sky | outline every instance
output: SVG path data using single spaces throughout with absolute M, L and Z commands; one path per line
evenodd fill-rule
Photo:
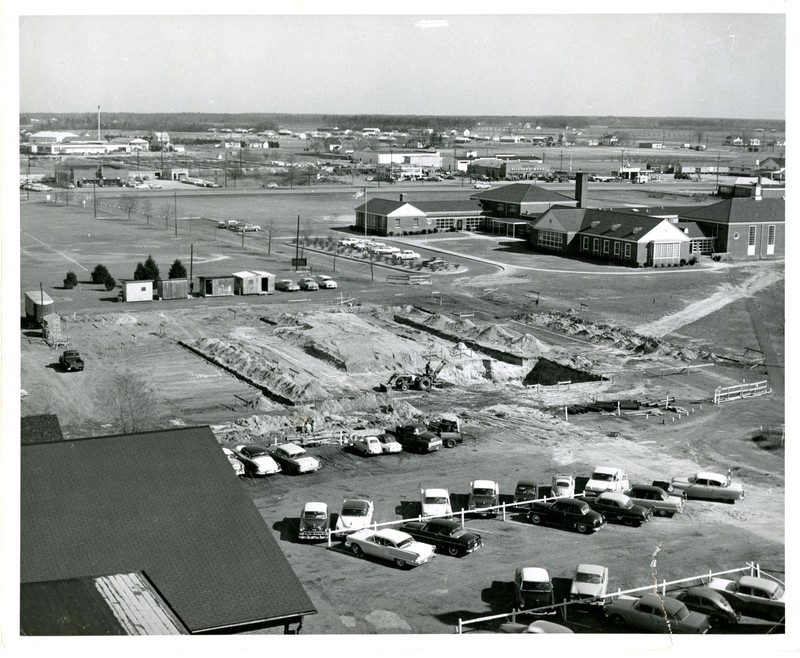
M 605 13 L 532 14 L 532 13 L 367 15 L 363 13 L 271 15 L 21 15 L 19 19 L 19 106 L 21 112 L 93 112 L 99 104 L 105 112 L 255 112 L 355 114 L 560 115 L 674 116 L 784 119 L 786 114 L 786 16 L 781 13 L 693 13 L 661 14 Z M 596 2 L 591 7 L 612 8 L 621 4 Z M 781 3 L 767 2 L 758 9 L 780 7 Z

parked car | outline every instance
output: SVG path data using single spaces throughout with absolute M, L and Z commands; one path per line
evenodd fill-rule
M 403 250 L 394 254 L 394 258 L 401 260 L 413 260 L 421 258 L 420 254 L 412 250 Z
M 377 437 L 382 446 L 384 452 L 390 454 L 402 452 L 402 446 L 393 435 L 386 433 Z
M 529 519 L 534 525 L 547 524 L 569 529 L 576 529 L 579 533 L 584 534 L 596 531 L 605 525 L 606 521 L 601 514 L 591 509 L 587 502 L 582 500 L 564 498 L 550 502 L 534 502 L 529 512 Z
M 64 350 L 59 359 L 59 364 L 62 369 L 67 372 L 74 371 L 83 371 L 85 367 L 85 363 L 78 350 Z
M 257 232 L 262 230 L 261 226 L 250 223 L 247 223 L 236 230 L 243 232 Z
M 629 482 L 624 470 L 616 467 L 597 466 L 594 471 L 591 477 L 584 487 L 584 493 L 588 496 L 597 495 L 606 491 L 622 493 L 630 488 Z
M 262 184 L 261 187 L 265 189 L 276 189 L 280 186 L 275 182 L 269 182 L 271 183 Z
M 491 189 L 491 185 L 488 183 L 478 182 L 473 185 L 474 189 Z
M 602 514 L 607 522 L 619 522 L 625 525 L 638 527 L 652 518 L 654 512 L 649 508 L 634 504 L 629 497 L 623 494 L 610 492 L 604 492 L 593 498 L 588 498 L 587 502 L 592 509 Z
M 271 455 L 267 449 L 261 446 L 250 444 L 240 445 L 235 447 L 234 452 L 237 457 L 244 464 L 245 474 L 251 476 L 256 476 L 276 474 L 282 470 L 281 467 Z
M 722 475 L 717 473 L 701 471 L 687 478 L 672 478 L 672 484 L 675 489 L 684 493 L 687 498 L 718 500 L 732 504 L 737 500 L 743 499 L 745 495 L 744 485 L 732 482 L 729 475 Z
M 575 494 L 575 481 L 572 475 L 557 474 L 552 479 L 551 490 L 553 496 L 573 497 Z
M 497 506 L 499 503 L 499 486 L 496 482 L 488 480 L 475 480 L 470 482 L 468 502 L 468 509 L 471 511 L 482 508 Z M 475 513 L 493 517 L 497 515 L 497 509 Z
M 427 267 L 433 270 L 436 270 L 448 267 L 448 261 L 439 257 L 434 258 L 429 258 L 422 261 L 422 266 Z
M 607 603 L 605 607 L 605 614 L 610 621 L 618 626 L 628 626 L 642 631 L 664 633 L 685 633 L 706 634 L 710 627 L 710 622 L 708 616 L 695 612 L 690 612 L 683 603 L 673 598 L 652 593 L 648 593 L 638 598 L 624 595 Z
M 320 289 L 336 289 L 338 286 L 337 282 L 328 275 L 317 275 L 316 280 L 317 284 Z
M 281 279 L 275 283 L 275 289 L 278 290 L 288 292 L 295 292 L 300 290 L 300 287 L 293 281 L 289 279 Z
M 309 277 L 310 278 L 305 278 L 300 280 L 299 285 L 300 289 L 308 291 L 316 291 L 320 288 L 317 283 L 314 279 Z
M 570 600 L 596 599 L 591 602 L 597 605 L 603 605 L 604 601 L 600 597 L 604 597 L 607 593 L 609 576 L 607 567 L 590 564 L 579 564 L 576 568 L 570 591 Z
M 671 495 L 659 487 L 648 485 L 638 485 L 632 485 L 626 494 L 635 504 L 650 508 L 656 516 L 662 516 L 671 517 L 678 513 L 682 513 L 684 508 L 684 498 L 680 495 Z
M 357 531 L 347 536 L 345 543 L 357 557 L 368 555 L 385 560 L 393 561 L 398 567 L 417 566 L 429 561 L 435 557 L 435 549 L 433 545 L 416 541 L 412 536 L 407 533 L 394 529 L 388 529 L 377 530 L 365 529 Z
M 399 248 L 392 246 L 383 245 L 371 248 L 373 253 L 379 255 L 391 255 L 400 252 Z
M 691 611 L 698 612 L 709 617 L 712 628 L 740 623 L 741 613 L 734 610 L 731 605 L 721 593 L 708 587 L 699 586 L 676 592 L 671 592 L 670 596 L 683 603 Z
M 409 521 L 399 526 L 399 530 L 407 533 L 419 541 L 433 545 L 439 550 L 447 553 L 452 556 L 463 556 L 478 550 L 482 545 L 482 540 L 480 535 L 462 528 L 458 521 L 443 519 L 433 519 L 426 521 Z
M 426 425 L 428 431 L 435 433 L 438 437 L 442 439 L 443 445 L 448 448 L 454 448 L 458 444 L 463 443 L 463 435 L 461 431 L 459 419 L 455 414 L 440 414 L 438 418 L 431 419 Z
M 342 541 L 347 534 L 359 530 L 369 527 L 373 523 L 374 508 L 374 504 L 370 501 L 362 499 L 345 499 L 336 522 L 335 530 L 339 531 L 338 536 Z
M 452 510 L 449 493 L 447 489 L 437 488 L 430 488 L 426 489 L 421 489 L 420 493 L 421 503 L 421 516 L 435 516 L 439 517 L 444 516 L 450 517 L 452 514 Z
M 305 449 L 293 443 L 286 443 L 269 450 L 270 455 L 281 465 L 283 471 L 287 473 L 296 474 L 315 472 L 320 469 L 321 465 L 317 459 L 309 455 Z
M 526 501 L 534 501 L 538 496 L 538 487 L 536 481 L 531 479 L 522 479 L 517 482 L 514 495 L 514 503 L 520 503 Z M 530 505 L 518 505 L 514 508 L 517 510 L 525 511 L 530 508 Z
M 515 606 L 521 610 L 541 608 L 555 604 L 552 582 L 546 569 L 537 567 L 520 567 L 516 569 L 514 581 L 515 591 Z
M 327 504 L 320 502 L 307 502 L 301 511 L 299 527 L 299 539 L 302 541 L 318 540 L 327 539 L 328 533 L 330 526 L 330 517 Z
M 217 228 L 230 229 L 235 229 L 239 226 L 239 222 L 236 220 L 224 220 L 226 221 L 221 221 L 217 223 Z
M 222 449 L 237 476 L 245 474 L 245 470 L 244 465 L 237 457 L 235 453 L 230 449 L 224 446 Z
M 567 627 L 556 623 L 545 620 L 537 620 L 528 624 L 523 624 L 516 622 L 506 622 L 500 625 L 499 633 L 533 633 L 537 634 L 552 633 L 573 633 L 573 631 Z
M 383 446 L 377 438 L 376 436 L 362 436 L 353 440 L 352 447 L 364 456 L 371 456 L 383 454 Z
M 439 450 L 443 444 L 441 439 L 435 434 L 427 430 L 424 425 L 412 425 L 396 426 L 395 436 L 402 446 L 408 450 L 422 453 L 433 452 Z
M 741 576 L 738 581 L 734 581 L 717 577 L 710 580 L 708 587 L 721 593 L 728 601 L 733 609 L 743 615 L 780 622 L 785 616 L 785 590 L 777 581 L 761 577 L 747 576 Z

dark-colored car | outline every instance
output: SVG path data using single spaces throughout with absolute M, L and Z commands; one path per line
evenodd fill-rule
M 531 479 L 522 479 L 518 481 L 515 489 L 514 498 L 514 502 L 518 503 L 526 501 L 532 501 L 536 499 L 538 494 L 538 487 L 536 481 Z M 531 508 L 531 505 L 517 505 L 514 509 L 523 511 Z
M 521 610 L 541 608 L 555 604 L 552 582 L 547 570 L 539 567 L 520 567 L 516 569 L 514 582 L 515 588 L 515 601 L 517 608 Z
M 767 578 L 751 576 L 742 576 L 736 581 L 720 578 L 713 578 L 708 582 L 708 587 L 720 593 L 730 603 L 732 608 L 744 615 L 774 621 L 782 621 L 785 617 L 785 590 L 781 584 L 773 580 Z
M 458 521 L 454 521 L 443 519 L 434 519 L 427 521 L 410 521 L 399 526 L 399 530 L 405 532 L 421 542 L 435 545 L 437 549 L 453 556 L 465 555 L 473 552 L 483 545 L 482 540 L 479 534 L 465 530 Z
M 635 504 L 652 509 L 655 516 L 664 516 L 671 517 L 678 513 L 682 513 L 684 508 L 684 498 L 680 493 L 671 495 L 661 488 L 656 486 L 635 484 L 625 493 Z
M 395 436 L 400 444 L 407 450 L 423 453 L 437 451 L 442 447 L 443 443 L 441 439 L 435 434 L 427 430 L 424 425 L 407 425 L 396 427 Z
M 670 596 L 681 602 L 691 611 L 698 612 L 708 616 L 713 627 L 718 627 L 728 625 L 737 624 L 741 617 L 741 613 L 734 610 L 731 605 L 721 593 L 707 587 L 698 586 L 676 592 L 671 592 Z
M 638 527 L 652 518 L 653 513 L 651 509 L 635 504 L 627 495 L 609 492 L 604 492 L 593 498 L 588 498 L 587 502 L 593 510 L 602 514 L 608 522 L 622 523 L 625 525 Z
M 652 593 L 647 593 L 638 598 L 626 596 L 622 596 L 607 603 L 605 607 L 605 614 L 613 624 L 619 627 L 627 626 L 646 632 L 704 634 L 710 629 L 710 622 L 707 616 L 696 612 L 690 612 L 686 606 L 673 598 Z
M 547 524 L 570 529 L 575 529 L 580 533 L 584 534 L 596 531 L 606 523 L 603 515 L 591 509 L 586 501 L 574 499 L 560 499 L 553 502 L 533 502 L 529 514 L 529 519 L 534 525 Z

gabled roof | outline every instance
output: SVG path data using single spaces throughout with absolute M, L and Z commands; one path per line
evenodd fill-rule
M 190 632 L 199 632 L 266 622 L 270 620 L 312 613 L 316 611 L 254 503 L 238 480 L 209 427 L 196 427 L 21 446 L 21 514 L 20 575 L 22 584 L 143 571 Z
M 387 215 L 393 212 L 407 204 L 405 201 L 397 201 L 380 198 L 373 199 L 368 199 L 367 202 L 362 204 L 356 208 L 356 211 L 367 212 L 379 215 Z
M 774 162 L 778 166 L 785 168 L 786 162 L 784 157 L 774 157 L 770 156 L 761 160 L 760 165 L 763 166 L 765 162 L 770 161 Z
M 440 200 L 418 201 L 411 202 L 413 206 L 427 213 L 445 212 L 450 211 L 457 212 L 474 212 L 478 213 L 482 212 L 482 207 L 478 201 L 471 199 L 455 199 L 453 200 Z
M 714 233 L 711 229 L 699 225 L 695 222 L 687 221 L 679 221 L 676 225 L 678 229 L 682 231 L 690 238 L 714 238 Z
M 57 415 L 53 414 L 41 414 L 39 415 L 23 416 L 21 419 L 21 441 L 23 445 L 40 443 L 44 443 L 63 440 L 63 433 Z
M 588 209 L 584 220 L 584 224 L 581 230 L 581 234 L 626 240 L 639 241 L 651 231 L 662 224 L 674 229 L 675 239 L 680 240 L 689 239 L 677 227 L 666 219 L 631 213 L 612 212 L 595 209 Z
M 555 203 L 575 200 L 571 197 L 528 183 L 511 183 L 513 184 L 504 185 L 471 195 L 471 199 L 512 203 L 525 203 L 546 202 Z
M 582 208 L 551 208 L 532 224 L 532 228 L 543 230 L 547 230 L 562 231 L 568 233 L 575 233 L 581 230 L 584 224 L 584 219 L 588 209 Z
M 759 200 L 747 197 L 738 197 L 724 200 L 681 215 L 681 219 L 696 221 L 707 221 L 731 224 L 738 223 L 785 222 L 785 200 L 781 198 L 763 198 Z

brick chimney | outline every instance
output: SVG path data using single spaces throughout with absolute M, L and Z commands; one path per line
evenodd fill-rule
M 405 194 L 401 193 L 399 195 L 399 200 L 400 202 L 404 202 L 404 195 Z
M 579 173 L 576 175 L 575 192 L 575 197 L 577 201 L 577 208 L 587 208 L 588 192 L 588 173 Z

